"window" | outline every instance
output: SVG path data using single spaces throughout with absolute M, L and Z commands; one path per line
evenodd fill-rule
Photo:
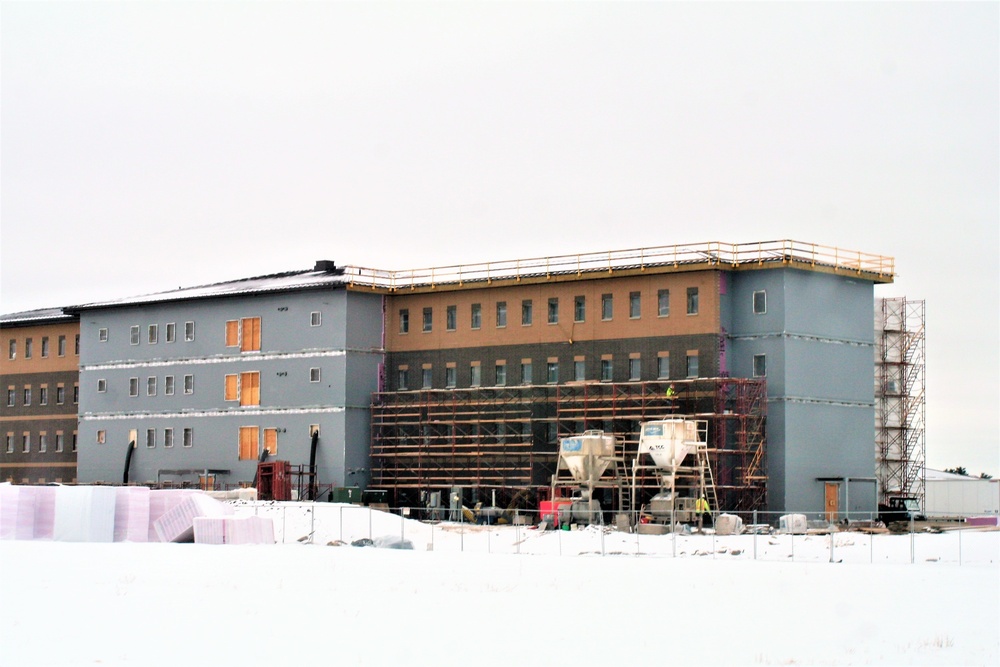
M 133 377 L 129 379 L 129 396 L 133 397 L 138 396 L 139 390 L 138 391 L 139 381 L 137 377 Z
M 260 372 L 241 372 L 239 379 L 239 397 L 241 406 L 260 406 Z
M 533 322 L 533 307 L 532 300 L 523 300 L 522 303 L 521 317 L 522 321 L 522 326 L 530 326 Z
M 47 450 L 47 432 L 39 432 L 39 446 L 38 451 L 41 453 L 45 453 Z
M 31 406 L 31 390 L 30 386 L 23 388 L 23 406 Z
M 547 364 L 547 370 L 546 379 L 547 383 L 552 384 L 558 383 L 559 375 L 559 366 L 558 362 L 550 361 Z
M 453 305 L 449 305 L 446 309 L 446 330 L 453 331 L 457 329 L 457 306 Z
M 276 455 L 278 450 L 278 445 L 277 441 L 278 437 L 278 428 L 264 428 L 264 449 L 268 451 L 269 455 Z
M 39 405 L 44 406 L 48 404 L 48 390 L 47 386 L 42 385 L 39 390 Z
M 185 342 L 193 342 L 195 339 L 195 324 L 192 320 L 185 323 Z
M 309 381 L 313 383 L 321 381 L 321 371 L 319 367 L 311 367 L 309 374 Z
M 106 430 L 98 430 L 96 433 L 96 440 L 97 444 L 105 444 L 106 440 Z
M 174 444 L 173 428 L 164 428 L 163 433 L 163 448 L 172 448 Z
M 193 375 L 188 374 L 184 376 L 184 394 L 193 394 L 194 388 L 194 382 Z
M 79 387 L 78 383 L 74 383 L 73 390 L 73 403 L 78 405 L 79 401 Z
M 766 314 L 766 292 L 763 290 L 753 292 L 752 300 L 753 314 Z
M 16 358 L 17 343 L 16 339 L 9 339 L 9 345 L 8 357 L 11 361 Z
M 753 356 L 753 377 L 766 377 L 766 358 L 764 354 L 758 354 Z
M 260 351 L 261 347 L 261 317 L 250 317 L 239 320 L 230 320 L 226 322 L 225 343 L 227 347 L 240 347 L 241 352 Z
M 400 367 L 397 372 L 397 390 L 404 390 L 408 389 L 408 368 L 404 368 Z
M 471 306 L 471 329 L 477 329 L 481 328 L 482 314 L 481 304 L 475 303 Z
M 586 364 L 585 360 L 574 360 L 574 381 L 581 382 L 586 380 Z
M 669 289 L 659 289 L 657 295 L 658 313 L 658 317 L 668 317 L 670 308 L 670 298 Z
M 156 440 L 156 429 L 147 429 L 146 434 L 146 444 L 147 448 L 155 448 Z
M 56 392 L 56 399 L 57 405 L 62 405 L 65 401 L 65 387 L 62 385 L 57 385 Z
M 107 388 L 107 379 L 98 379 L 97 384 L 97 389 L 98 393 L 105 393 Z
M 49 355 L 49 339 L 46 335 L 46 337 L 42 337 L 41 342 L 41 357 L 46 359 Z
M 14 452 L 14 433 L 6 433 L 6 453 L 10 454 Z
M 80 334 L 75 334 L 74 339 L 74 354 L 78 356 L 80 353 Z
M 226 374 L 224 382 L 224 400 L 229 401 L 236 401 L 239 397 L 239 378 L 238 374 Z
M 446 367 L 446 388 L 456 388 L 456 368 L 452 363 Z
M 507 326 L 507 305 L 505 301 L 501 301 L 496 303 L 496 325 L 499 329 Z
M 521 382 L 525 385 L 531 385 L 533 382 L 533 372 L 532 363 L 529 359 L 521 362 Z
M 16 389 L 9 387 L 7 391 L 7 406 L 12 408 L 15 404 L 16 398 Z
M 193 428 L 183 428 L 183 440 L 182 447 L 189 448 L 193 447 Z
M 65 335 L 59 335 L 57 341 L 57 355 L 63 358 L 66 354 L 66 339 Z
M 477 387 L 481 385 L 481 367 L 478 362 L 474 362 L 470 367 L 470 386 Z
M 507 384 L 506 371 L 506 363 L 499 363 L 495 365 L 495 384 L 498 386 L 503 386 Z
M 310 327 L 316 327 L 321 326 L 322 320 L 322 315 L 320 311 L 312 311 L 310 315 Z
M 611 320 L 613 316 L 613 294 L 602 294 L 601 301 L 601 316 L 602 320 Z
M 636 381 L 641 380 L 641 358 L 637 357 L 630 357 L 629 362 L 629 381 Z
M 687 288 L 687 315 L 697 315 L 699 311 L 699 291 L 697 287 L 692 288 Z
M 30 433 L 22 433 L 22 453 L 30 453 Z
M 56 435 L 55 445 L 56 445 L 55 451 L 58 453 L 64 452 L 64 434 L 61 432 L 57 432 Z
M 29 359 L 32 358 L 33 348 L 33 343 L 32 338 L 25 338 L 25 359 Z
M 432 367 L 424 367 L 422 370 L 422 388 L 427 389 L 432 388 L 433 376 Z
M 71 436 L 71 452 L 77 452 L 78 448 L 78 432 L 74 431 Z
M 433 309 L 430 307 L 424 307 L 422 313 L 423 318 L 422 325 L 422 332 L 431 332 L 433 327 Z
M 130 345 L 139 345 L 140 341 L 140 333 L 138 325 L 134 325 L 130 327 Z
M 668 354 L 664 353 L 658 356 L 657 361 L 657 375 L 658 379 L 670 379 L 670 358 Z
M 158 341 L 158 324 L 151 324 L 148 326 L 147 341 L 150 344 L 156 344 Z
M 585 322 L 586 306 L 586 301 L 585 296 L 576 296 L 574 299 L 574 322 Z
M 256 460 L 259 455 L 259 427 L 254 426 L 239 427 L 238 460 Z
M 399 333 L 404 334 L 408 333 L 409 329 L 409 314 L 408 309 L 401 309 L 399 312 Z
M 108 328 L 100 328 L 99 331 L 99 342 L 108 342 Z
M 165 329 L 165 342 L 170 343 L 175 342 L 176 334 L 176 323 L 167 323 Z
M 557 297 L 553 297 L 548 299 L 548 318 L 547 320 L 549 324 L 557 324 L 559 319 L 559 301 Z
M 641 317 L 641 292 L 630 292 L 629 297 L 629 318 L 634 319 Z
M 169 375 L 164 377 L 164 395 L 174 395 L 174 376 Z
M 147 379 L 147 396 L 157 396 L 157 376 L 149 376 Z
M 601 381 L 608 382 L 613 380 L 613 360 L 609 358 L 601 360 Z
M 699 356 L 697 351 L 688 351 L 686 358 L 686 373 L 687 377 L 692 378 L 699 376 Z

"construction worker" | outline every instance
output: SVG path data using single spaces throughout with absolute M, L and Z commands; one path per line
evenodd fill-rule
M 711 524 L 711 516 L 709 504 L 703 493 L 695 503 L 695 509 L 699 519 L 699 528 Z
M 670 384 L 666 391 L 665 397 L 667 401 L 668 405 L 668 409 L 672 411 L 676 409 L 675 403 L 676 397 L 676 392 L 674 384 Z

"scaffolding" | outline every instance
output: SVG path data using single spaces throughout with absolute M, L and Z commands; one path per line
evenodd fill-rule
M 876 464 L 881 503 L 886 504 L 894 497 L 917 498 L 924 507 L 925 428 L 925 301 L 899 298 L 877 299 L 875 323 L 876 333 L 875 384 L 876 414 Z
M 766 388 L 763 379 L 725 378 L 699 378 L 686 380 L 615 383 L 588 382 L 559 385 L 502 386 L 463 389 L 384 392 L 372 396 L 372 487 L 388 490 L 396 505 L 418 505 L 423 493 L 463 487 L 475 495 L 471 500 L 491 498 L 494 491 L 502 504 L 533 496 L 536 503 L 547 498 L 556 468 L 559 439 L 598 428 L 624 442 L 624 459 L 631 462 L 637 455 L 640 422 L 681 414 L 708 420 L 709 458 L 713 467 L 721 511 L 747 512 L 763 508 L 766 488 L 765 461 Z M 649 498 L 659 490 L 655 475 L 643 475 L 638 483 Z M 612 493 L 601 504 L 621 509 Z

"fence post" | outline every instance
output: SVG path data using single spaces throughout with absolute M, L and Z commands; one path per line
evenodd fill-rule
M 958 563 L 961 567 L 962 563 L 962 533 L 963 533 L 962 529 L 958 529 L 959 545 L 959 552 Z
M 795 561 L 794 554 L 794 533 L 790 533 L 791 556 L 791 560 L 794 564 Z
M 369 537 L 368 535 L 369 540 L 373 540 L 372 521 L 372 511 L 371 507 L 368 507 L 369 529 Z
M 315 525 L 315 503 L 310 508 L 311 525 L 310 527 L 309 542 L 310 544 L 314 543 Z
M 914 523 L 914 518 L 911 513 L 910 520 L 910 538 L 911 554 L 911 564 L 915 563 L 915 546 Z
M 829 562 L 832 563 L 834 562 L 835 534 L 832 530 L 830 533 L 830 558 Z
M 286 521 L 287 507 L 282 506 L 282 544 L 286 543 Z
M 516 536 L 515 534 L 516 542 L 515 544 L 516 548 L 516 553 L 520 555 L 520 524 L 515 522 L 515 530 Z
M 603 512 L 599 512 L 600 518 L 600 524 L 601 546 L 601 553 L 602 557 L 605 556 L 605 534 L 603 520 Z
M 758 513 L 756 509 L 753 512 L 753 559 L 756 560 L 757 558 L 757 533 Z
M 339 535 L 340 533 L 339 541 L 343 543 L 343 510 L 344 508 L 342 504 L 339 508 Z

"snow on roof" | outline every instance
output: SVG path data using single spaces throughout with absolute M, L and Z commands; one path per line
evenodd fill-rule
M 963 475 L 925 468 L 926 481 L 983 481 L 983 479 L 977 476 Z
M 246 278 L 143 295 L 127 297 L 109 301 L 91 303 L 67 307 L 67 311 L 76 311 L 185 300 L 199 299 L 246 294 L 254 294 L 342 286 L 347 282 L 341 271 L 314 270 L 296 271 Z
M 14 326 L 24 326 L 48 323 L 62 321 L 71 321 L 77 318 L 73 314 L 68 314 L 61 308 L 46 308 L 1 315 L 0 316 L 0 325 L 7 327 Z

